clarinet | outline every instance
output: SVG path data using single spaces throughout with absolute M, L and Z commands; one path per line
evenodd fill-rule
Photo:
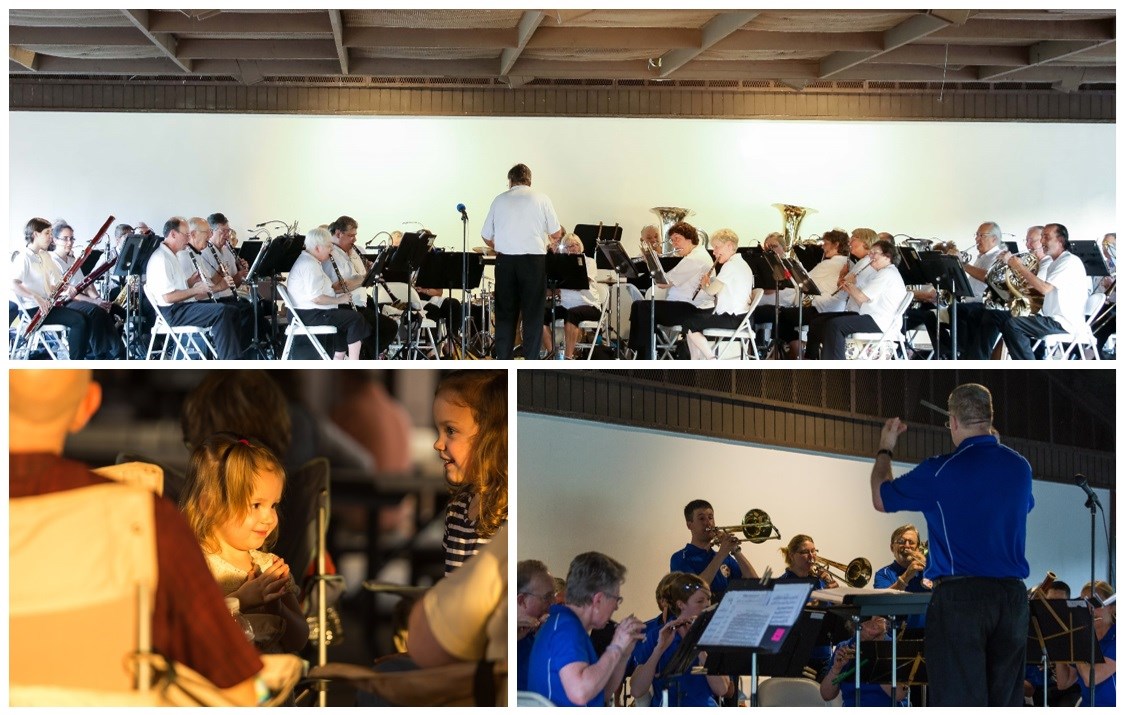
M 338 281 L 342 287 L 347 288 L 337 263 L 329 251 L 329 260 L 334 270 Z M 349 301 L 345 304 L 341 304 L 341 307 L 351 310 L 356 310 L 354 305 L 349 295 Z M 344 292 L 350 293 L 348 290 Z
M 209 300 L 214 300 L 215 293 L 211 290 L 210 285 L 201 269 L 200 263 L 194 251 L 193 247 L 189 246 L 186 248 L 189 258 L 199 275 L 201 280 L 206 288 Z
M 217 272 L 222 275 L 224 279 L 229 279 L 232 286 L 234 283 L 233 277 L 232 277 L 222 261 L 218 252 L 213 245 L 208 243 L 207 247 L 209 251 L 216 263 Z M 236 291 L 231 287 L 231 291 L 235 298 L 239 297 Z

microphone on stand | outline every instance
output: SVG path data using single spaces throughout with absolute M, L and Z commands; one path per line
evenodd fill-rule
M 460 212 L 461 216 L 461 220 L 467 222 L 468 218 L 465 204 L 461 203 L 457 203 L 456 210 Z
M 1098 508 L 1102 508 L 1099 499 L 1089 486 L 1086 477 L 1081 474 L 1076 474 L 1074 478 L 1075 484 L 1081 488 L 1087 495 L 1090 501 L 1098 506 Z

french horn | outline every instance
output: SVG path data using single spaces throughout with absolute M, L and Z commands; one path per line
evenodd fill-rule
M 1043 300 L 1029 285 L 1018 272 L 1010 269 L 1006 262 L 996 260 L 989 269 L 986 278 L 988 289 L 984 298 L 985 307 L 991 309 L 1008 310 L 1013 317 L 1018 317 L 1035 314 L 1041 309 Z M 1031 252 L 1018 253 L 1015 258 L 1033 274 L 1038 270 L 1039 259 Z

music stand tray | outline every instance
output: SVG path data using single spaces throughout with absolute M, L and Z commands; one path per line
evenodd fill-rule
M 547 253 L 546 258 L 546 268 L 547 284 L 552 288 L 557 288 L 577 290 L 587 290 L 590 286 L 585 264 L 586 256 Z
M 1089 277 L 1098 277 L 1111 275 L 1100 248 L 1095 241 L 1070 241 L 1069 251 L 1081 260 Z

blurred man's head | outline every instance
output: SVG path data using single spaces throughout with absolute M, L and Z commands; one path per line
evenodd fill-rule
M 9 373 L 9 453 L 31 453 L 42 452 L 61 454 L 67 434 L 81 430 L 100 405 L 101 399 L 100 385 L 93 381 L 90 370 L 11 369 Z

